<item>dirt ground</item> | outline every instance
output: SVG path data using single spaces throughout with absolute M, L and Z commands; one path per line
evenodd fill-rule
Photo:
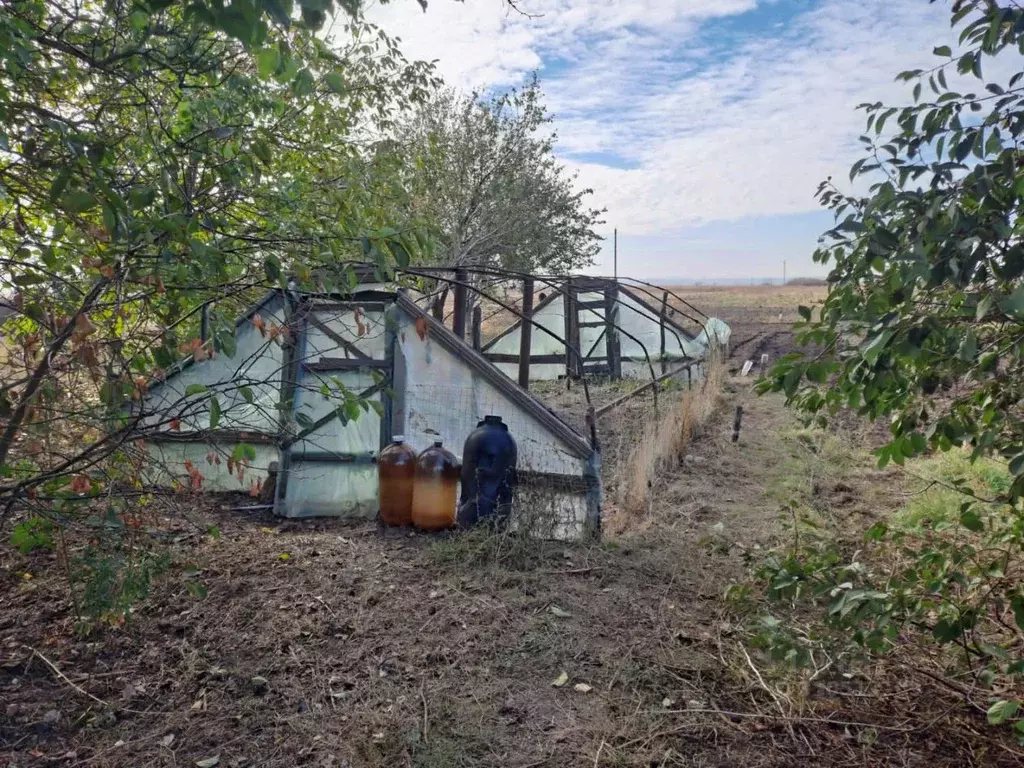
M 870 469 L 870 457 L 842 439 L 827 450 L 845 452 L 828 465 L 778 398 L 756 398 L 749 379 L 731 378 L 719 414 L 690 449 L 691 459 L 669 469 L 652 488 L 651 514 L 608 530 L 600 544 L 567 545 L 480 534 L 423 536 L 362 523 L 277 521 L 232 511 L 237 498 L 199 512 L 199 529 L 216 524 L 218 538 L 168 518 L 167 525 L 177 532 L 173 566 L 125 625 L 76 636 L 66 587 L 52 553 L 0 553 L 0 766 L 413 766 L 417 768 L 579 766 L 1018 765 L 1005 746 L 963 749 L 940 716 L 927 727 L 907 726 L 899 713 L 907 706 L 957 707 L 955 698 L 921 686 L 886 701 L 860 693 L 839 696 L 847 680 L 824 673 L 820 683 L 833 693 L 807 695 L 800 711 L 785 709 L 760 674 L 767 662 L 745 650 L 746 636 L 725 591 L 748 575 L 749 563 L 783 534 L 779 511 L 794 493 L 813 494 L 840 515 L 870 521 L 903 493 L 897 477 Z M 611 465 L 650 415 L 652 403 L 640 399 L 598 425 Z M 734 406 L 745 407 L 740 440 L 730 441 Z M 572 410 L 578 390 L 560 395 L 554 389 L 544 395 Z M 187 587 L 198 580 L 207 592 L 199 599 Z M 607 387 L 594 395 L 608 400 L 618 391 Z

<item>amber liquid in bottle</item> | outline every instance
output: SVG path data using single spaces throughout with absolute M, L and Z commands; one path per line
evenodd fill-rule
M 413 493 L 416 468 L 416 455 L 413 449 L 404 443 L 402 436 L 395 436 L 392 443 L 381 452 L 378 462 L 380 520 L 387 526 L 407 526 L 412 524 L 412 515 Z
M 414 525 L 425 531 L 437 531 L 450 528 L 454 525 L 456 517 L 457 487 L 460 471 L 456 458 L 451 452 L 443 448 L 441 441 L 435 441 L 434 445 L 422 452 L 416 461 L 416 467 L 412 507 L 412 517 Z

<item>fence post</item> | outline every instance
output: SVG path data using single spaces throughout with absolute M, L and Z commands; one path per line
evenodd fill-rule
M 475 304 L 472 315 L 472 345 L 474 350 L 480 351 L 482 344 L 481 334 L 482 318 L 482 308 L 480 304 Z
M 453 327 L 453 332 L 460 340 L 464 340 L 465 333 L 468 273 L 464 268 L 456 268 L 455 273 L 454 300 Z
M 532 326 L 534 281 L 532 277 L 526 277 L 523 282 L 523 293 L 522 316 L 520 339 L 519 372 L 518 376 L 520 386 L 529 390 L 530 359 L 532 352 Z
M 668 300 L 668 290 L 663 293 L 660 317 L 660 351 L 662 372 L 664 373 L 667 367 L 666 352 L 666 328 Z
M 605 288 L 605 321 L 606 353 L 610 379 L 621 379 L 621 361 L 616 324 L 618 309 L 618 288 L 617 283 Z

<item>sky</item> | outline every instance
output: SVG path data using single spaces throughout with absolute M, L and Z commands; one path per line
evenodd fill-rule
M 592 273 L 612 274 L 612 229 L 618 228 L 619 273 L 641 278 L 724 279 L 782 277 L 784 259 L 788 276 L 821 276 L 828 271 L 810 259 L 819 236 L 833 220 L 814 199 L 818 184 L 829 176 L 846 184 L 850 165 L 861 156 L 858 139 L 866 116 L 855 107 L 863 102 L 910 103 L 910 85 L 893 81 L 898 71 L 934 65 L 933 47 L 956 42 L 949 26 L 949 3 L 920 0 L 517 0 L 518 13 L 499 0 L 431 0 L 424 14 L 415 0 L 395 0 L 368 8 L 368 18 L 400 38 L 406 57 L 433 61 L 448 84 L 467 89 L 499 89 L 519 85 L 537 72 L 558 134 L 558 155 L 579 177 L 579 184 L 593 189 L 592 206 L 608 208 L 601 234 L 608 238 Z

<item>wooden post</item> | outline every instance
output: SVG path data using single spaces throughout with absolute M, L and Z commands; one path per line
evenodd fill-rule
M 445 303 L 448 291 L 447 286 L 433 299 L 431 310 L 434 319 L 443 324 Z
M 565 352 L 566 356 L 566 370 L 567 382 L 571 379 L 574 373 L 575 363 L 574 357 L 571 347 L 573 335 L 573 330 L 577 323 L 573 320 L 577 312 L 573 292 L 572 277 L 567 277 L 563 287 L 564 327 Z
M 210 304 L 209 302 L 202 305 L 201 316 L 200 341 L 204 343 L 210 339 Z
M 482 316 L 482 308 L 480 304 L 474 306 L 472 317 L 472 345 L 475 350 L 479 351 L 482 346 L 481 334 Z
M 523 296 L 522 311 L 523 317 L 521 322 L 519 368 L 519 385 L 525 389 L 529 389 L 529 379 L 532 348 L 532 326 L 534 282 L 532 277 L 526 277 L 523 282 Z
M 453 332 L 460 340 L 464 340 L 465 333 L 468 273 L 464 268 L 456 268 L 455 273 L 454 299 Z
M 621 357 L 619 352 L 618 337 L 615 326 L 618 304 L 618 290 L 617 283 L 605 288 L 605 332 L 606 354 L 610 379 L 621 379 Z
M 664 291 L 663 296 L 660 317 L 660 351 L 662 372 L 664 373 L 667 367 L 666 351 L 666 328 L 668 300 L 668 291 Z
M 732 442 L 738 442 L 740 433 L 743 410 L 743 406 L 738 405 L 735 412 L 732 437 Z

